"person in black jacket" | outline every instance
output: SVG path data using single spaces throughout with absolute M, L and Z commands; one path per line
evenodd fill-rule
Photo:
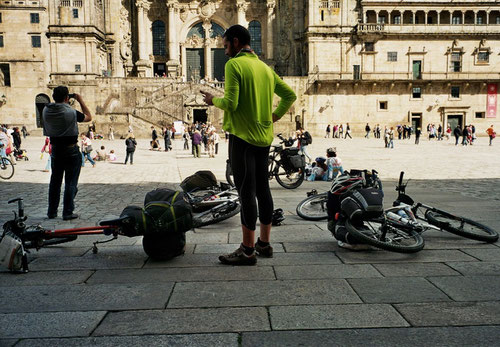
M 137 144 L 137 143 L 133 134 L 129 132 L 125 141 L 126 147 L 126 156 L 124 164 L 126 165 L 129 157 L 130 157 L 130 164 L 133 165 L 133 157 Z
M 469 135 L 469 131 L 470 131 L 468 127 L 466 126 L 465 125 L 462 131 L 462 145 L 465 146 L 468 144 L 467 139 Z
M 459 139 L 462 134 L 462 132 L 459 125 L 457 125 L 456 128 L 455 128 L 453 133 L 456 139 L 456 141 L 455 145 L 458 145 Z
M 417 128 L 415 134 L 415 144 L 419 144 L 419 139 L 421 135 L 421 129 L 419 128 Z

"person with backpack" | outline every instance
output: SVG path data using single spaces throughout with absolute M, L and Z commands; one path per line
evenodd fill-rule
M 296 131 L 297 135 L 297 140 L 301 154 L 308 158 L 308 162 L 311 163 L 312 159 L 308 153 L 307 152 L 307 146 L 312 143 L 312 137 L 308 131 L 306 131 L 302 128 Z
M 133 134 L 134 133 L 128 133 L 127 137 L 125 141 L 126 147 L 126 155 L 124 164 L 126 165 L 129 158 L 130 158 L 130 164 L 133 165 L 133 157 L 137 144 L 137 143 Z
M 496 133 L 493 128 L 493 123 L 486 131 L 489 137 L 489 146 L 492 146 L 492 142 L 495 137 L 496 137 Z

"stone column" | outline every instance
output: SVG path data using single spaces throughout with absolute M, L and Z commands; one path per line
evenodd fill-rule
M 441 25 L 440 24 L 441 11 L 437 11 L 437 25 Z
M 424 24 L 427 25 L 428 23 L 428 11 L 424 11 L 424 16 L 425 16 L 424 20 Z
M 416 18 L 416 12 L 412 11 L 412 16 L 413 20 L 412 24 L 415 25 L 416 23 L 415 24 Z
M 211 40 L 210 35 L 211 24 L 209 20 L 206 20 L 202 25 L 204 29 L 205 33 L 205 39 L 203 45 L 204 49 L 205 65 L 205 73 L 204 75 L 200 75 L 200 78 L 205 79 L 205 77 L 209 77 L 207 78 L 211 80 L 212 78 L 212 69 L 211 52 L 211 48 L 210 44 Z
M 178 73 L 179 63 L 179 45 L 177 35 L 177 30 L 176 23 L 178 19 L 177 12 L 178 14 L 178 7 L 177 9 L 178 1 L 176 0 L 167 0 L 168 14 L 168 32 L 169 54 L 169 60 L 166 65 L 167 65 L 167 75 L 170 77 L 177 77 Z
M 490 11 L 486 11 L 486 25 L 490 25 L 489 24 Z
M 461 24 L 464 25 L 465 23 L 465 12 L 462 11 L 461 14 L 462 14 L 461 19 Z
M 267 3 L 267 36 L 267 46 L 266 57 L 268 60 L 272 60 L 274 58 L 273 49 L 274 44 L 273 39 L 274 28 L 275 16 L 274 12 L 275 10 L 275 4 L 274 0 L 268 0 Z
M 136 0 L 137 11 L 138 36 L 138 41 L 139 59 L 136 63 L 139 78 L 140 77 L 146 77 L 148 68 L 150 71 L 150 63 L 147 56 L 146 47 L 146 29 L 144 26 L 144 19 L 145 11 L 149 10 L 151 4 L 146 0 Z
M 245 13 L 247 9 L 248 5 L 245 0 L 237 0 L 236 7 L 237 5 L 237 24 L 247 27 L 248 23 L 246 21 L 245 17 Z

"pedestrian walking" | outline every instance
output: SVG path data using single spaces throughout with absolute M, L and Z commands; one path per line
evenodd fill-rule
M 395 134 L 394 133 L 394 129 L 392 126 L 388 132 L 388 143 L 387 147 L 390 148 L 394 148 L 394 138 Z
M 183 136 L 184 144 L 184 145 L 183 149 L 185 150 L 189 150 L 189 144 L 190 136 L 188 131 L 185 131 L 182 136 Z
M 496 133 L 493 128 L 493 123 L 486 131 L 489 137 L 489 146 L 492 146 L 492 142 L 495 137 L 496 137 Z
M 419 144 L 419 140 L 421 135 L 421 129 L 419 128 L 417 128 L 415 134 L 415 144 Z
M 346 130 L 344 139 L 348 137 L 348 135 L 350 139 L 352 139 L 350 126 L 348 122 L 346 125 Z
M 455 145 L 458 145 L 459 139 L 462 134 L 462 130 L 461 130 L 459 125 L 457 123 L 457 125 L 454 130 L 453 133 L 455 137 L 456 140 Z
M 326 129 L 326 133 L 325 138 L 330 138 L 331 131 L 331 127 L 330 124 L 328 124 Z
M 260 256 L 273 257 L 273 250 L 270 244 L 271 225 L 273 213 L 273 201 L 269 186 L 268 169 L 269 150 L 274 137 L 273 130 L 273 123 L 279 120 L 288 110 L 296 99 L 295 93 L 271 68 L 259 59 L 250 46 L 250 32 L 241 25 L 232 25 L 222 36 L 226 55 L 232 58 L 225 64 L 225 94 L 223 98 L 215 98 L 210 93 L 202 92 L 205 102 L 209 105 L 213 105 L 224 110 L 223 128 L 230 133 L 229 148 L 229 158 L 235 183 L 240 197 L 243 240 L 242 244 L 235 252 L 220 256 L 219 260 L 224 264 L 233 265 L 252 265 L 256 263 L 256 251 Z M 255 233 L 257 217 L 257 205 L 260 224 L 260 236 L 255 243 Z M 281 100 L 276 109 L 273 110 L 273 94 L 280 96 Z
M 462 146 L 466 146 L 468 143 L 469 132 L 469 128 L 466 126 L 465 125 L 462 131 Z
M 59 86 L 54 89 L 53 94 L 54 103 L 50 103 L 46 105 L 42 113 L 43 125 L 43 135 L 50 137 L 50 142 L 52 146 L 51 161 L 51 167 L 52 171 L 49 186 L 49 194 L 47 215 L 49 219 L 56 218 L 59 204 L 62 180 L 65 179 L 65 185 L 63 203 L 63 219 L 68 220 L 78 218 L 78 215 L 74 211 L 74 200 L 78 190 L 77 187 L 82 161 L 82 157 L 78 145 L 78 122 L 88 122 L 92 120 L 92 116 L 82 97 L 78 94 L 71 95 L 80 105 L 82 112 L 77 111 L 69 106 L 69 92 L 67 87 L 63 86 Z
M 110 126 L 108 132 L 108 140 L 113 141 L 114 141 L 114 130 L 112 126 Z
M 50 138 L 48 137 L 46 137 L 44 143 L 44 144 L 41 150 L 41 158 L 43 158 L 43 154 L 47 154 L 47 162 L 44 170 L 42 171 L 45 172 L 49 172 L 51 167 L 51 159 L 52 147 L 50 143 Z
M 84 167 L 85 159 L 86 158 L 92 165 L 92 167 L 95 167 L 95 161 L 92 159 L 91 154 L 93 150 L 92 145 L 92 141 L 87 137 L 85 133 L 81 133 L 81 139 L 82 157 L 82 161 L 81 166 Z
M 21 131 L 24 139 L 28 136 L 28 132 L 26 127 L 27 126 L 23 125 Z
M 163 133 L 162 135 L 164 138 L 164 144 L 165 148 L 164 151 L 167 152 L 172 149 L 171 141 L 171 130 L 166 127 L 163 129 Z
M 300 128 L 300 129 L 296 131 L 296 136 L 299 149 L 301 153 L 302 154 L 307 158 L 309 163 L 311 163 L 312 159 L 310 155 L 308 154 L 307 150 L 307 146 L 312 143 L 312 137 L 308 131 L 306 131 L 302 128 Z
M 201 134 L 199 130 L 195 130 L 195 131 L 192 137 L 192 142 L 193 154 L 195 158 L 200 158 L 201 150 L 202 137 Z
M 366 133 L 365 138 L 369 139 L 369 136 L 371 129 L 368 123 L 367 123 L 365 127 L 365 131 Z

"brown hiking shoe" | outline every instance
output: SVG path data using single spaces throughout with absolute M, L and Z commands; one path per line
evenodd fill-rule
M 261 246 L 259 243 L 259 237 L 257 241 L 255 244 L 255 249 L 257 254 L 264 257 L 271 258 L 273 257 L 273 249 L 271 245 L 270 244 L 266 246 Z
M 240 246 L 237 250 L 232 253 L 225 255 L 223 255 L 219 256 L 219 261 L 224 264 L 229 265 L 255 265 L 257 261 L 255 251 L 250 255 L 246 255 L 245 253 L 242 245 L 240 245 Z

